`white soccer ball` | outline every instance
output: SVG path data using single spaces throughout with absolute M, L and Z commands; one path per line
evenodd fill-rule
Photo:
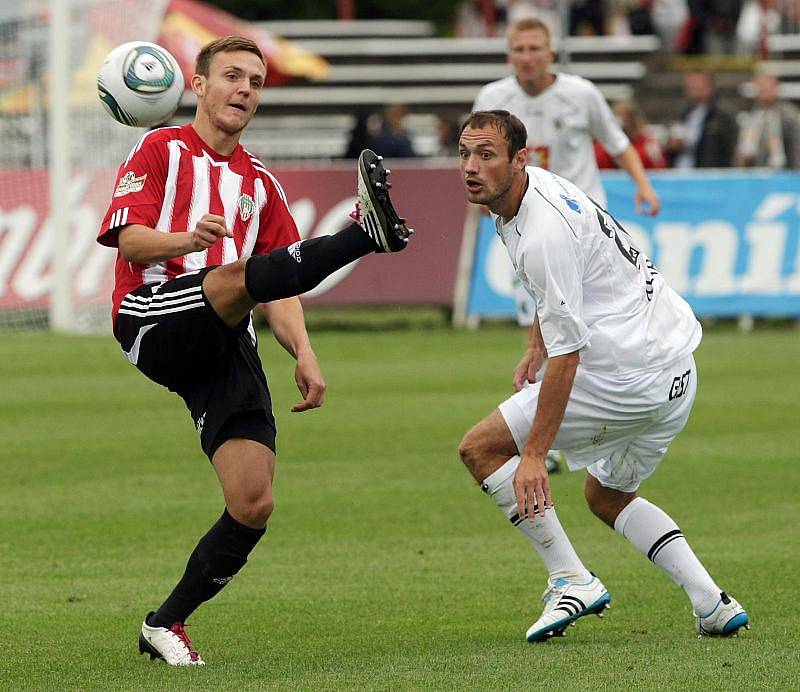
M 113 49 L 105 59 L 97 79 L 98 95 L 107 112 L 116 120 L 125 125 L 136 127 L 148 127 L 162 123 L 171 117 L 176 110 L 184 91 L 183 75 L 175 58 L 161 46 L 147 42 L 136 41 L 123 44 Z

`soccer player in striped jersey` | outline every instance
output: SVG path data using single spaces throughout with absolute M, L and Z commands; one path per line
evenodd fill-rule
M 461 170 L 469 201 L 487 206 L 518 276 L 534 300 L 538 321 L 534 339 L 522 359 L 535 371 L 546 355 L 550 359 L 543 379 L 518 391 L 469 431 L 459 447 L 462 460 L 484 490 L 537 551 L 549 572 L 542 613 L 526 632 L 527 641 L 541 641 L 564 632 L 567 626 L 589 613 L 602 614 L 611 598 L 602 582 L 584 566 L 560 524 L 553 505 L 545 457 L 551 446 L 564 451 L 570 470 L 586 468 L 585 496 L 591 510 L 669 575 L 689 595 L 699 635 L 730 635 L 749 624 L 747 613 L 712 580 L 675 523 L 663 510 L 638 495 L 638 486 L 654 472 L 670 444 L 688 420 L 696 392 L 696 368 L 693 356 L 703 331 L 687 303 L 675 293 L 611 215 L 565 179 L 540 168 L 527 166 L 526 133 L 523 123 L 505 110 L 471 113 L 458 140 Z
M 368 253 L 402 251 L 411 232 L 392 207 L 388 194 L 387 172 L 376 153 L 364 150 L 358 162 L 358 206 L 352 224 L 335 235 L 301 241 L 279 182 L 238 141 L 258 105 L 266 74 L 265 60 L 256 44 L 246 38 L 228 37 L 210 43 L 199 52 L 191 87 L 198 99 L 193 124 L 157 129 L 144 135 L 121 167 L 111 203 L 102 223 L 97 242 L 118 248 L 113 306 L 113 331 L 131 363 L 150 378 L 182 396 L 190 412 L 203 449 L 218 476 L 225 502 L 223 515 L 200 540 L 189 559 L 183 576 L 162 605 L 144 619 L 139 640 L 140 651 L 173 665 L 204 665 L 185 632 L 184 623 L 199 605 L 217 594 L 246 563 L 248 555 L 263 535 L 273 507 L 272 481 L 275 463 L 275 425 L 269 391 L 257 351 L 250 311 L 259 303 L 278 341 L 296 358 L 295 378 L 303 399 L 291 409 L 300 412 L 322 406 L 326 386 L 305 328 L 302 308 L 296 296 L 311 289 L 332 272 Z

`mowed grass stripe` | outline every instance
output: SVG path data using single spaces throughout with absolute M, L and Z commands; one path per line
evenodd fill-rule
M 241 576 L 191 618 L 189 632 L 209 665 L 201 670 L 172 670 L 135 654 L 139 620 L 171 589 L 196 541 L 223 509 L 218 488 L 181 401 L 136 373 L 109 337 L 59 337 L 47 334 L 4 335 L 0 340 L 0 465 L 5 480 L 0 488 L 0 573 L 5 578 L 0 605 L 0 688 L 16 689 L 519 689 L 535 685 L 561 689 L 791 689 L 797 678 L 795 606 L 799 475 L 795 440 L 800 416 L 800 346 L 793 330 L 761 330 L 747 335 L 711 330 L 699 351 L 700 389 L 692 419 L 642 493 L 671 513 L 719 583 L 746 604 L 754 629 L 735 640 L 696 640 L 688 601 L 672 582 L 588 512 L 582 498 L 582 473 L 553 477 L 560 516 L 581 555 L 611 589 L 614 604 L 605 619 L 585 618 L 563 639 L 532 647 L 523 632 L 539 613 L 545 572 L 524 541 L 477 488 L 458 461 L 457 445 L 464 432 L 506 396 L 523 341 L 515 328 L 492 327 L 472 334 L 439 329 L 380 332 L 320 332 L 312 336 L 330 388 L 324 408 L 303 414 L 288 413 L 296 400 L 291 360 L 266 333 L 261 340 L 280 430 L 276 510 L 267 539 L 258 547 Z

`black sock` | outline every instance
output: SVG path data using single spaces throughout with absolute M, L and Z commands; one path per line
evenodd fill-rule
M 221 517 L 200 540 L 189 559 L 184 575 L 166 600 L 148 621 L 149 625 L 159 627 L 170 627 L 177 622 L 185 622 L 191 613 L 202 603 L 214 597 L 233 577 L 244 565 L 250 552 L 264 534 L 266 529 L 254 529 L 241 524 L 231 517 L 226 508 Z
M 355 223 L 335 234 L 301 241 L 286 248 L 277 249 L 267 255 L 251 257 L 245 266 L 245 286 L 248 293 L 254 300 L 261 303 L 299 295 L 315 287 L 333 272 L 376 249 L 374 241 Z

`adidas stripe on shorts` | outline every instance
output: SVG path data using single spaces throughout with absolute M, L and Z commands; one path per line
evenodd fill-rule
M 202 279 L 213 267 L 208 267 L 159 284 L 146 284 L 126 295 L 121 303 L 117 320 L 117 331 L 123 350 L 131 362 L 149 378 L 177 393 L 185 400 L 199 435 L 203 451 L 211 458 L 221 442 L 232 437 L 253 439 L 275 450 L 275 424 L 267 381 L 258 355 L 256 336 L 249 316 L 234 328 L 228 327 L 208 304 L 202 289 Z

